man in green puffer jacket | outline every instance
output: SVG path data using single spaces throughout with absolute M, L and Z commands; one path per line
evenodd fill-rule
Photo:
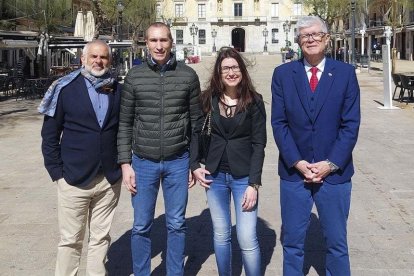
M 163 189 L 168 237 L 167 242 L 167 275 L 184 275 L 184 254 L 186 226 L 185 221 L 185 213 L 188 196 L 188 188 L 194 184 L 189 170 L 189 141 L 193 130 L 198 120 L 202 120 L 202 114 L 199 105 L 200 84 L 199 79 L 194 70 L 183 63 L 177 63 L 171 51 L 173 41 L 169 27 L 163 23 L 154 23 L 146 30 L 146 43 L 150 55 L 146 63 L 133 67 L 126 76 L 121 96 L 121 105 L 118 138 L 118 163 L 121 164 L 124 185 L 132 195 L 132 203 L 134 210 L 134 220 L 131 237 L 131 244 L 134 275 L 151 275 L 151 246 L 150 233 L 154 215 L 156 201 L 160 183 Z

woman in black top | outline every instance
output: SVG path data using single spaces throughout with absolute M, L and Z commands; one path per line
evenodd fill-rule
M 200 103 L 206 117 L 211 111 L 211 140 L 207 156 L 201 156 L 199 152 L 199 134 L 204 121 L 199 123 L 191 141 L 190 162 L 194 177 L 206 190 L 214 231 L 214 246 L 219 275 L 231 275 L 231 226 L 230 202 L 232 194 L 235 207 L 237 235 L 243 258 L 244 268 L 247 276 L 256 276 L 261 274 L 260 260 L 260 250 L 256 233 L 258 190 L 261 184 L 261 177 L 264 158 L 264 150 L 266 143 L 266 117 L 264 105 L 261 95 L 256 92 L 253 86 L 244 61 L 238 52 L 232 48 L 224 48 L 219 52 L 208 87 L 200 96 Z M 201 158 L 205 158 L 205 168 L 200 167 Z

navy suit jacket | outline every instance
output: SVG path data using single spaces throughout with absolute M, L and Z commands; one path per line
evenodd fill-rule
M 271 121 L 274 137 L 279 150 L 278 172 L 281 178 L 290 181 L 299 181 L 304 178 L 294 165 L 298 160 L 305 160 L 311 163 L 328 159 L 339 167 L 338 171 L 327 176 L 326 180 L 330 183 L 343 183 L 350 180 L 354 172 L 352 157 L 352 152 L 357 140 L 360 122 L 360 91 L 354 68 L 353 66 L 327 58 L 324 69 L 315 92 L 312 95 L 304 66 L 303 60 L 287 63 L 278 67 L 274 71 L 272 81 L 272 108 Z
M 108 110 L 102 128 L 100 126 L 97 120 L 87 89 L 83 75 L 79 75 L 74 81 L 60 91 L 56 112 L 53 117 L 45 116 L 41 134 L 42 134 L 42 150 L 45 166 L 53 181 L 57 180 L 63 177 L 69 184 L 79 186 L 85 186 L 89 184 L 101 169 L 108 181 L 112 184 L 116 183 L 121 176 L 121 171 L 117 161 L 117 136 L 119 116 L 120 96 L 120 86 L 115 82 L 113 92 L 109 93 Z

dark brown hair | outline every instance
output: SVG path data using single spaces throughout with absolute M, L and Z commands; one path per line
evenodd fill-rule
M 253 85 L 250 77 L 248 73 L 245 61 L 238 51 L 233 48 L 229 47 L 222 47 L 219 52 L 214 66 L 212 75 L 208 83 L 207 89 L 201 92 L 200 97 L 200 104 L 202 109 L 204 113 L 208 113 L 211 109 L 211 103 L 212 97 L 216 97 L 220 98 L 224 95 L 225 86 L 222 80 L 221 73 L 221 64 L 224 59 L 228 58 L 232 58 L 236 60 L 240 69 L 241 74 L 242 78 L 241 82 L 237 86 L 238 101 L 237 105 L 236 110 L 241 111 L 245 111 L 249 104 L 250 104 L 260 97 L 260 96 L 256 91 Z

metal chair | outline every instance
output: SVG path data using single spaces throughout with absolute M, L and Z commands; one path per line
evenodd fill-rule
M 392 99 L 396 101 L 395 96 L 397 88 L 400 88 L 400 95 L 401 93 L 402 88 L 403 90 L 401 83 L 401 79 L 399 74 L 392 74 L 392 77 L 395 87 Z M 399 98 L 398 99 L 399 101 Z
M 411 84 L 410 79 L 409 77 L 402 74 L 400 76 L 402 88 L 400 92 L 400 94 L 399 99 L 402 103 L 406 89 L 408 92 L 408 96 L 407 103 L 408 105 L 408 101 L 413 99 L 414 84 Z
M 14 90 L 16 97 L 16 101 L 20 98 L 27 99 L 29 88 L 24 78 L 20 77 L 15 77 L 13 81 L 14 83 Z

